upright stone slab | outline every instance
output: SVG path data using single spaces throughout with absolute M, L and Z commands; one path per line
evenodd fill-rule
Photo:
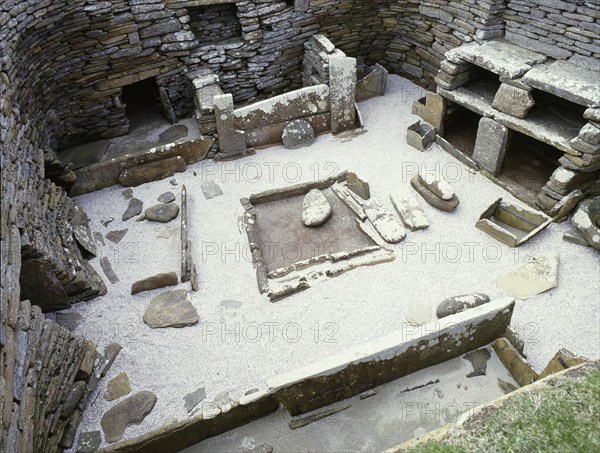
M 484 118 L 480 120 L 474 149 L 473 158 L 478 165 L 492 174 L 496 175 L 500 173 L 509 138 L 509 129 L 490 118 Z
M 330 58 L 330 91 L 331 113 L 331 123 L 332 133 L 335 134 L 354 129 L 356 120 L 355 101 L 355 96 L 357 80 L 356 71 L 356 58 L 335 55 Z
M 438 134 L 442 135 L 444 127 L 444 120 L 446 109 L 446 99 L 435 93 L 427 93 L 425 107 L 422 118 L 436 129 Z
M 238 153 L 246 150 L 246 143 L 245 132 L 236 130 L 234 122 L 234 104 L 232 94 L 228 93 L 222 95 L 218 95 L 214 97 L 215 116 L 219 138 L 219 148 L 222 153 Z

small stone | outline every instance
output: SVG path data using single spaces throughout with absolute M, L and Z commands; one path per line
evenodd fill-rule
M 206 392 L 203 386 L 195 391 L 188 394 L 184 396 L 185 408 L 187 412 L 191 412 L 200 402 L 204 400 L 206 396 Z
M 123 397 L 131 391 L 131 387 L 130 382 L 128 376 L 125 372 L 121 372 L 108 382 L 106 391 L 104 397 L 107 401 L 111 401 Z
M 104 227 L 108 227 L 109 224 L 114 221 L 114 217 L 111 217 L 107 219 L 101 221 L 101 223 Z
M 153 328 L 178 327 L 184 327 L 196 324 L 199 320 L 196 310 L 192 304 L 190 296 L 187 290 L 183 289 L 180 290 L 168 291 L 153 298 L 143 317 L 145 323 Z
M 166 203 L 168 204 L 161 203 L 161 204 L 153 206 L 149 208 L 145 211 L 145 219 L 158 222 L 165 223 L 169 222 L 177 217 L 179 213 L 179 206 L 173 203 Z
M 164 226 L 166 227 L 161 228 L 158 233 L 157 238 L 163 238 L 167 239 L 171 237 L 177 230 L 177 227 L 168 226 Z
M 429 204 L 437 209 L 442 210 L 448 212 L 454 211 L 459 205 L 459 201 L 455 194 L 450 200 L 444 200 L 431 191 L 424 183 L 418 174 L 411 179 L 411 185 L 423 198 Z
M 403 187 L 390 195 L 391 201 L 406 227 L 407 227 L 412 231 L 428 228 L 429 227 L 429 223 L 422 208 L 417 201 L 408 190 Z
M 363 205 L 365 213 L 377 231 L 387 243 L 399 243 L 406 237 L 406 231 L 397 218 L 385 208 L 381 200 L 377 198 L 371 198 Z
M 100 264 L 103 271 L 106 276 L 109 280 L 111 284 L 114 284 L 120 281 L 119 279 L 114 272 L 112 268 L 112 266 L 107 256 L 100 258 Z
M 315 133 L 313 127 L 306 120 L 299 119 L 292 121 L 286 125 L 282 133 L 282 141 L 286 149 L 297 149 L 308 146 L 314 143 L 315 137 Z
M 175 201 L 176 197 L 175 196 L 172 192 L 169 191 L 162 194 L 158 197 L 158 201 L 162 203 L 170 203 L 174 201 Z
M 472 294 L 451 297 L 441 302 L 437 308 L 436 313 L 437 317 L 441 319 L 441 318 L 461 312 L 471 308 L 477 307 L 490 301 L 490 299 L 488 295 L 480 293 L 474 293 Z
M 357 195 L 361 197 L 362 199 L 366 200 L 370 198 L 370 187 L 368 183 L 362 180 L 353 172 L 348 172 L 346 182 L 348 188 Z
M 302 220 L 304 225 L 310 227 L 314 227 L 322 225 L 332 214 L 332 209 L 330 204 L 326 197 L 319 189 L 312 189 L 304 197 L 302 209 Z
M 101 443 L 101 435 L 99 431 L 93 431 L 91 432 L 85 432 L 81 433 L 79 437 L 77 453 L 92 453 L 97 452 L 99 448 Z
M 168 286 L 173 286 L 178 284 L 178 278 L 176 272 L 170 272 L 168 273 L 162 273 L 137 281 L 132 284 L 131 293 L 132 295 L 140 292 L 152 290 Z
M 176 180 L 177 179 L 172 179 L 168 182 L 173 186 L 177 186 L 178 184 Z
M 121 192 L 123 196 L 126 200 L 131 199 L 133 196 L 133 190 L 132 188 L 128 188 L 121 191 Z
M 600 127 L 597 126 L 591 123 L 587 123 L 580 131 L 578 136 L 582 140 L 592 145 L 596 145 L 600 144 Z
M 104 238 L 103 237 L 102 233 L 98 232 L 94 232 L 93 235 L 95 242 L 100 245 L 105 246 Z
M 128 229 L 124 229 L 122 230 L 113 230 L 106 234 L 106 239 L 116 244 L 120 242 L 126 234 L 128 231 Z
M 518 267 L 509 273 L 499 276 L 497 280 L 497 287 L 512 296 L 519 299 L 524 300 L 553 288 L 557 286 L 559 260 L 557 255 L 551 254 L 535 258 L 530 262 Z
M 122 221 L 126 221 L 138 215 L 142 212 L 143 206 L 143 202 L 136 198 L 131 198 L 128 206 L 122 217 Z
M 201 189 L 206 200 L 211 199 L 223 195 L 222 191 L 218 184 L 211 180 L 201 183 Z
M 156 397 L 151 391 L 141 391 L 120 402 L 104 414 L 101 420 L 101 425 L 107 442 L 111 443 L 119 441 L 123 436 L 127 428 L 132 425 L 141 423 L 152 410 L 156 402 Z

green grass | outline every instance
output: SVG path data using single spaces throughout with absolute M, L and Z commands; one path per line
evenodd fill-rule
M 407 451 L 413 453 L 458 453 L 474 451 L 483 452 L 579 452 L 583 453 L 600 452 L 600 370 L 593 369 L 581 376 L 562 379 L 558 385 L 515 397 L 499 409 L 477 417 L 465 427 L 467 432 L 457 436 L 451 436 L 445 443 L 431 442 Z

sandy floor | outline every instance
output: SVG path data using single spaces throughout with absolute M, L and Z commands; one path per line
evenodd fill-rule
M 118 246 L 107 242 L 100 255 L 108 256 L 121 282 L 110 286 L 107 296 L 72 307 L 85 318 L 74 331 L 95 341 L 101 348 L 115 340 L 124 346 L 109 375 L 99 386 L 98 395 L 82 416 L 81 431 L 100 430 L 100 418 L 114 403 L 103 399 L 107 381 L 122 370 L 128 373 L 134 392 L 147 389 L 159 397 L 154 409 L 141 425 L 129 428 L 124 437 L 130 438 L 158 427 L 171 417 L 186 418 L 183 395 L 205 386 L 208 400 L 226 390 L 236 399 L 252 388 L 264 388 L 266 378 L 300 367 L 402 328 L 408 311 L 417 306 L 433 314 L 438 303 L 450 296 L 483 291 L 493 298 L 504 295 L 495 286 L 497 276 L 537 255 L 556 252 L 560 258 L 559 287 L 517 304 L 512 323 L 526 341 L 525 352 L 539 371 L 561 346 L 594 359 L 600 357 L 600 263 L 597 252 L 562 241 L 562 234 L 570 227 L 569 223 L 554 225 L 516 251 L 496 241 L 473 226 L 482 211 L 499 197 L 512 198 L 509 194 L 479 174 L 475 174 L 436 146 L 422 154 L 405 143 L 406 128 L 418 119 L 410 113 L 412 102 L 423 94 L 418 86 L 392 75 L 386 96 L 361 103 L 361 110 L 368 132 L 350 140 L 323 135 L 309 148 L 292 151 L 276 146 L 239 161 L 218 163 L 204 162 L 188 167 L 187 173 L 175 175 L 179 186 L 173 188 L 168 179 L 134 188 L 134 194 L 150 208 L 160 194 L 171 189 L 178 195 L 182 184 L 187 185 L 193 254 L 202 288 L 192 298 L 201 320 L 198 325 L 182 329 L 151 329 L 141 321 L 149 302 L 160 290 L 130 296 L 131 282 L 162 271 L 179 271 L 179 231 L 168 239 L 156 239 L 162 224 L 119 220 L 128 203 L 121 194 L 122 187 L 111 188 L 77 198 L 90 216 L 92 231 L 130 229 Z M 405 241 L 393 247 L 398 258 L 391 263 L 357 269 L 274 304 L 258 294 L 246 236 L 240 220 L 243 211 L 238 199 L 271 188 L 323 178 L 347 168 L 371 183 L 371 194 L 381 197 L 391 210 L 388 194 L 400 185 L 406 185 L 419 168 L 439 173 L 453 184 L 462 204 L 450 215 L 422 203 L 431 225 L 427 230 L 409 233 Z M 206 201 L 199 185 L 211 179 L 221 186 L 224 195 Z M 105 227 L 100 222 L 110 217 L 117 219 Z M 98 257 L 91 263 L 101 273 Z M 303 244 L 288 244 L 290 250 Z M 178 227 L 179 219 L 169 224 Z

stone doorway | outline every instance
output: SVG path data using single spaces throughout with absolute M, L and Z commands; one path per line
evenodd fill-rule
M 153 77 L 125 86 L 122 92 L 121 100 L 125 107 L 127 117 L 129 121 L 129 134 L 150 123 L 163 122 L 165 119 L 171 123 L 174 121 L 169 112 L 171 110 L 170 105 L 161 94 L 161 90 L 158 85 L 155 78 Z

